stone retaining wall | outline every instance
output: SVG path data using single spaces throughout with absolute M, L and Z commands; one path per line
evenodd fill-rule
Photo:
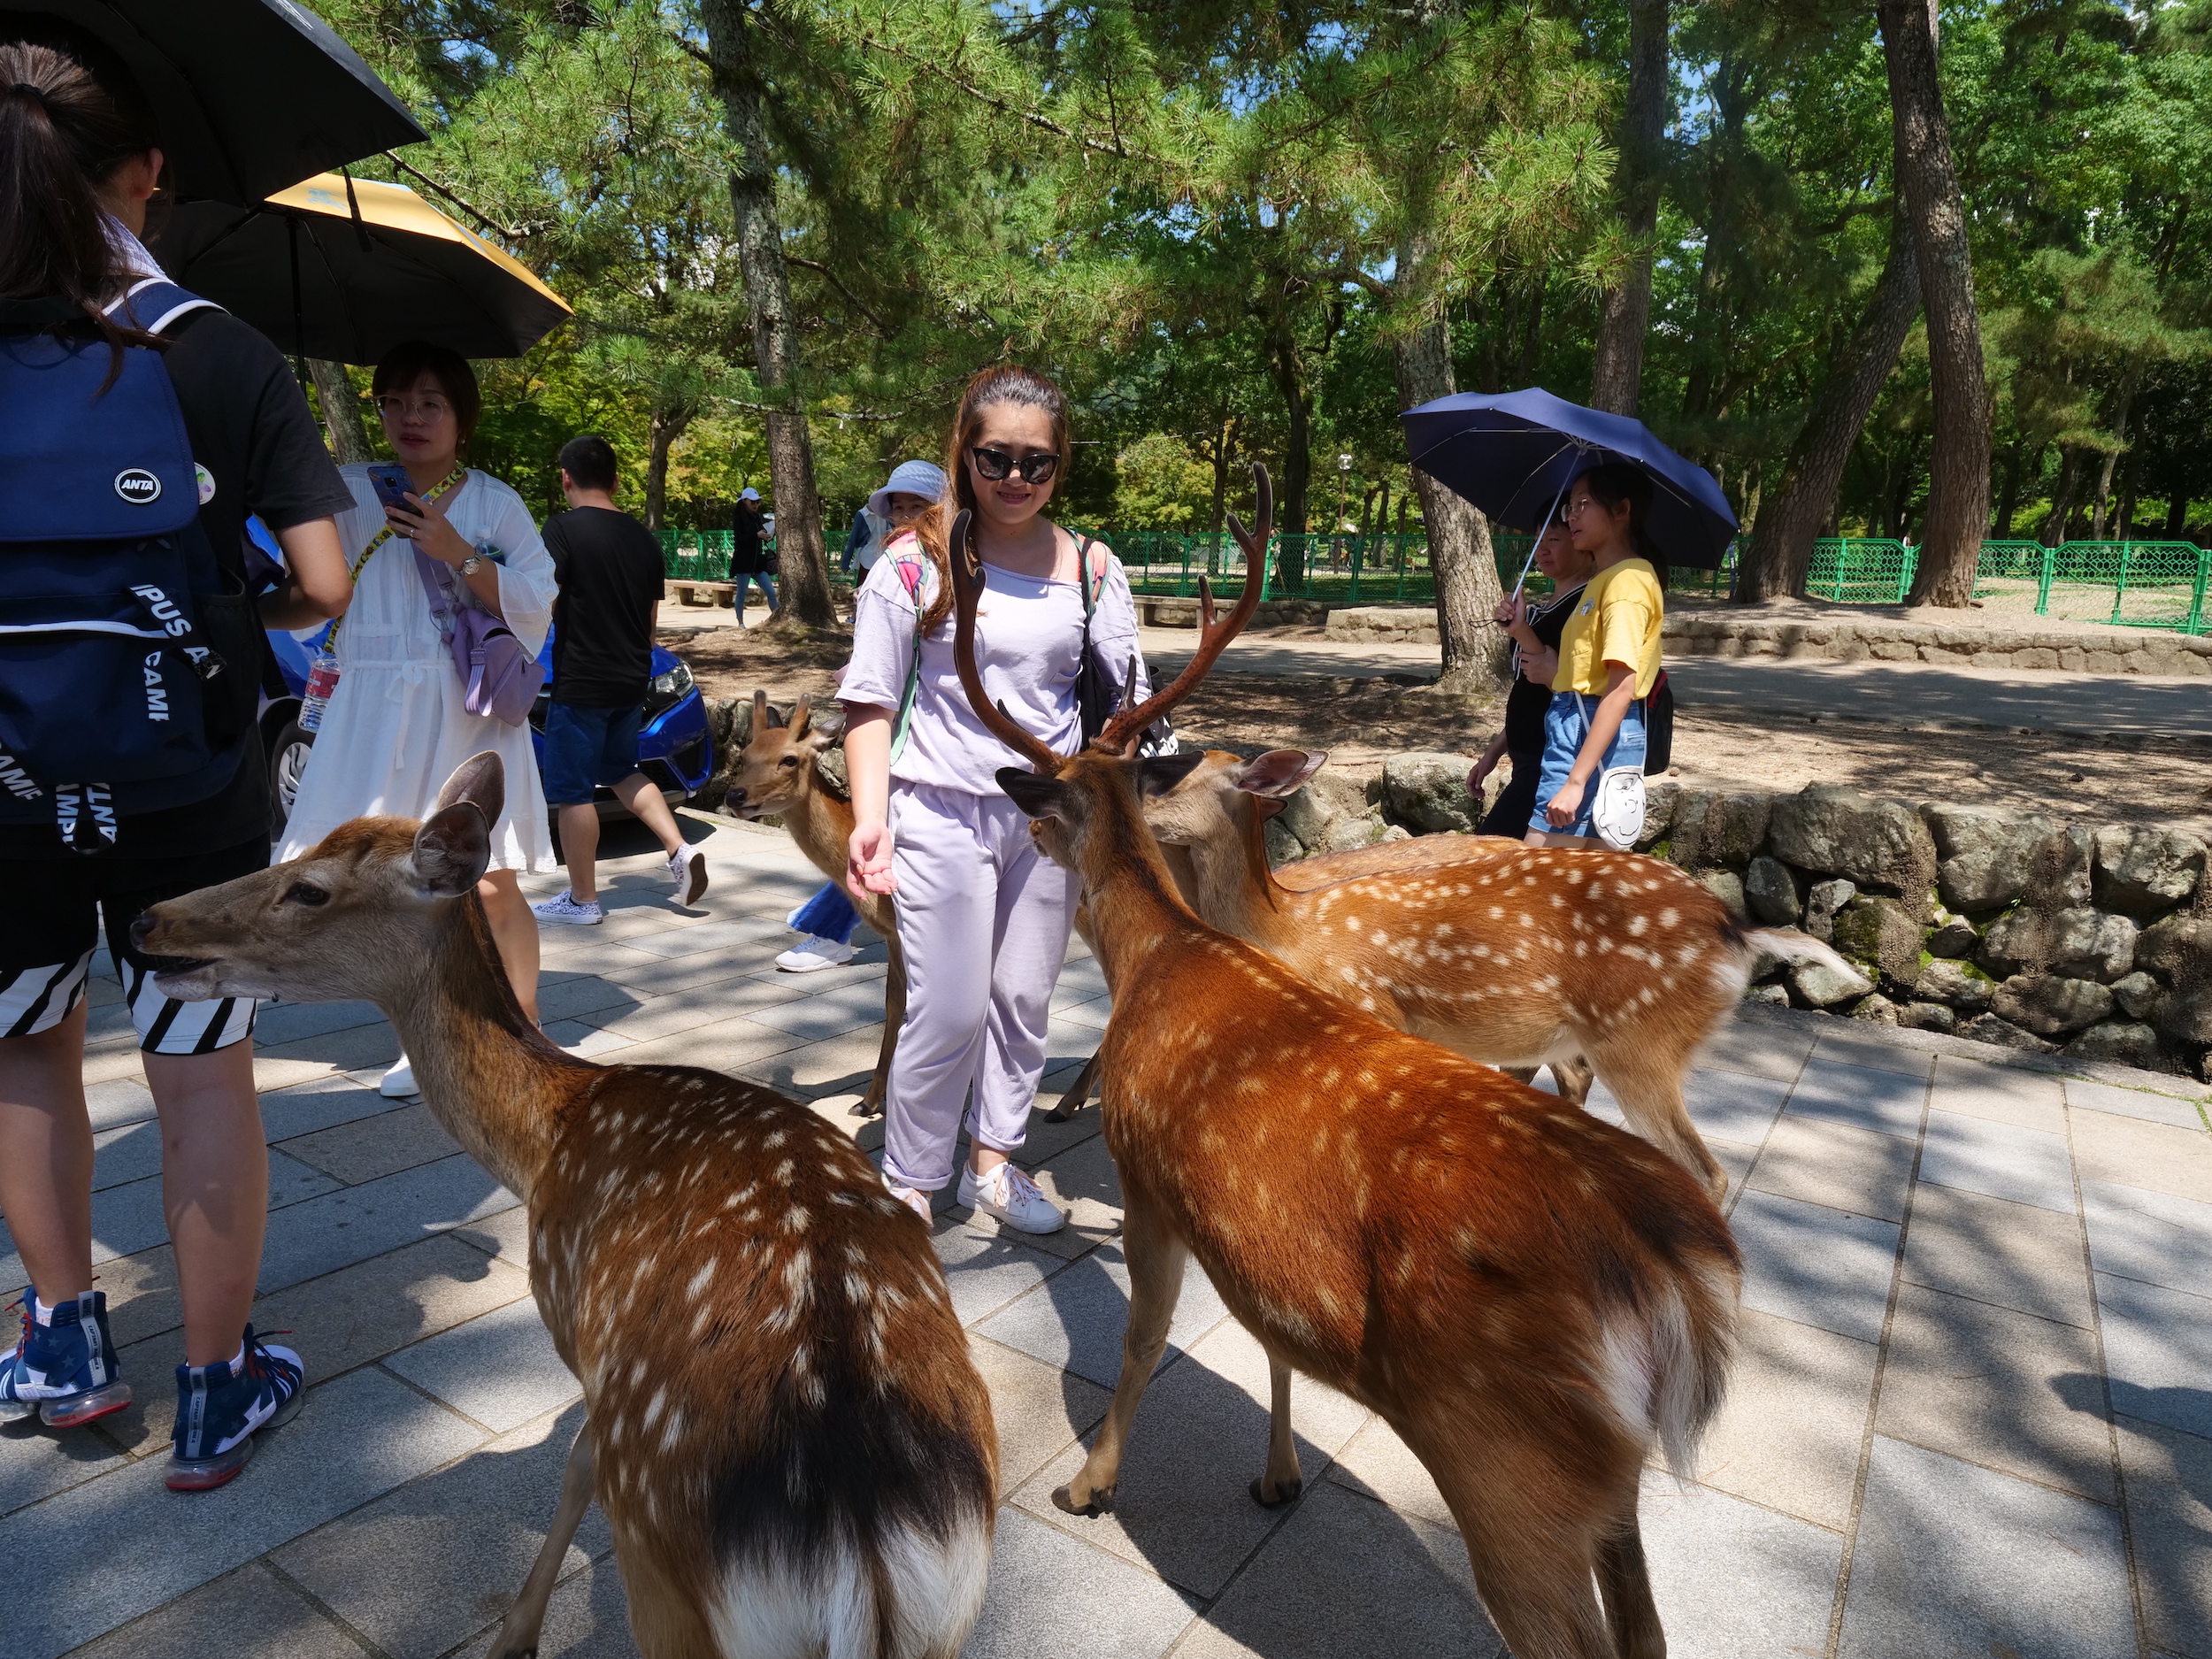
M 1165 628 L 1198 628 L 1202 618 L 1199 598 L 1140 595 L 1135 596 L 1141 626 Z M 1289 626 L 1321 625 L 1330 614 L 1329 607 L 1319 602 L 1289 599 L 1263 600 L 1256 608 L 1249 627 L 1256 629 Z M 1225 608 L 1225 603 L 1217 596 L 1217 610 Z
M 1766 657 L 1813 661 L 1903 661 L 1999 670 L 2081 672 L 2099 674 L 2212 677 L 2212 636 L 2193 637 L 2159 629 L 2066 632 L 1980 625 L 1955 626 L 1883 620 L 1806 621 L 1693 611 L 1669 615 L 1662 625 L 1664 650 L 1673 657 Z

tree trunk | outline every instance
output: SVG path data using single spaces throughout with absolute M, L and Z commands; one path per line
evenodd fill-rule
M 2121 495 L 2116 518 L 2116 533 L 2118 539 L 2124 541 L 2131 539 L 2139 472 L 2139 457 L 2131 451 L 2126 462 L 2123 480 Z
M 1937 72 L 1934 0 L 1886 0 L 1878 7 L 1901 163 L 1901 186 L 1910 215 L 1929 341 L 1934 428 L 1928 511 L 1921 555 L 1909 603 L 1964 608 L 1970 601 L 1975 566 L 1989 523 L 1991 423 L 1962 199 L 1951 150 Z
M 1309 494 L 1310 482 L 1312 394 L 1300 350 L 1287 316 L 1271 319 L 1266 337 L 1271 372 L 1285 407 L 1287 427 L 1284 473 L 1278 505 L 1279 522 L 1285 537 L 1306 535 L 1310 527 Z M 1286 595 L 1302 591 L 1305 561 L 1302 542 L 1286 539 L 1279 544 L 1279 584 Z
M 1738 578 L 1736 598 L 1742 603 L 1803 595 L 1815 540 L 1832 521 L 1850 453 L 1893 365 L 1918 308 L 1919 283 L 1909 227 L 1901 205 L 1893 219 L 1890 253 L 1863 319 L 1813 397 L 1811 412 L 1791 448 L 1778 489 L 1757 514 L 1748 560 Z
M 1510 643 L 1490 615 L 1502 597 L 1488 521 L 1472 504 L 1417 467 L 1413 475 L 1426 529 L 1434 581 L 1442 664 L 1441 684 L 1455 684 L 1469 689 L 1502 679 L 1509 661 Z M 1402 407 L 1409 409 L 1455 390 L 1446 324 L 1439 318 L 1394 346 L 1394 365 Z M 1400 268 L 1403 273 L 1408 263 L 1402 255 Z
M 2141 354 L 2134 354 L 2129 359 L 2116 395 L 2113 430 L 2122 447 L 2125 447 L 2132 399 L 2139 381 L 2143 360 Z M 2107 514 L 2116 468 L 2123 449 L 2115 448 L 2104 456 L 2095 491 L 2093 537 L 2102 541 L 2106 535 Z
M 2177 485 L 2169 497 L 2168 511 L 2162 534 L 2164 540 L 2179 540 L 2185 531 L 2187 512 L 2190 500 L 2186 487 Z
M 799 341 L 774 199 L 775 176 L 761 114 L 762 82 L 750 57 L 745 8 L 738 0 L 703 0 L 713 88 L 724 108 L 726 129 L 737 154 L 729 185 L 743 283 L 750 312 L 759 383 L 767 401 L 778 406 L 765 417 L 772 490 L 776 511 L 780 615 L 807 627 L 833 625 L 824 534 L 803 388 Z
M 1591 403 L 1598 410 L 1630 416 L 1636 414 L 1652 294 L 1652 240 L 1655 233 L 1661 188 L 1659 165 L 1668 91 L 1668 0 L 1631 0 L 1628 88 L 1620 135 L 1620 193 L 1624 229 L 1636 244 L 1621 284 L 1604 294 L 1595 351 Z
M 2059 546 L 2066 538 L 2066 526 L 2073 508 L 2080 451 L 2075 446 L 2062 445 L 2061 471 L 2051 506 L 2039 534 L 2039 540 L 2047 546 Z
M 368 463 L 375 458 L 366 432 L 360 402 L 343 365 L 332 361 L 310 358 L 305 360 L 336 460 L 340 465 Z
M 1228 473 L 1234 439 L 1235 419 L 1232 418 L 1222 423 L 1216 432 L 1212 450 L 1213 480 L 1210 527 L 1217 549 L 1224 529 Z
M 657 533 L 664 526 L 666 485 L 670 450 L 696 415 L 696 406 L 686 401 L 669 407 L 655 406 L 649 413 L 649 459 L 646 481 L 643 521 L 647 528 Z

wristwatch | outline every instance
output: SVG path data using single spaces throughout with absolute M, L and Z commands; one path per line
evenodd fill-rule
M 487 563 L 480 552 L 473 551 L 457 566 L 459 572 L 465 577 L 473 575 Z

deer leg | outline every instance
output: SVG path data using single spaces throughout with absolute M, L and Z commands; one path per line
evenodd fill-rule
M 566 1463 L 557 1509 L 544 1543 L 517 1599 L 503 1622 L 491 1649 L 491 1659 L 530 1659 L 535 1655 L 549 1599 L 556 1585 L 564 1558 L 594 1494 L 595 1464 L 588 1417 L 579 1431 Z
M 1057 1104 L 1045 1115 L 1045 1121 L 1062 1122 L 1069 1120 L 1088 1100 L 1097 1083 L 1100 1066 L 1099 1056 L 1094 1052 L 1087 1060 L 1075 1081 L 1064 1094 Z
M 1069 1485 L 1053 1493 L 1055 1505 L 1071 1514 L 1094 1516 L 1110 1511 L 1127 1434 L 1142 1394 L 1165 1347 L 1188 1255 L 1187 1248 L 1150 1204 L 1133 1188 L 1126 1193 L 1123 1234 L 1131 1288 L 1122 1366 L 1109 1412 L 1084 1465 Z
M 1621 1528 L 1601 1541 L 1598 1553 L 1598 1581 L 1617 1659 L 1664 1659 L 1666 1642 L 1649 1582 L 1638 1517 L 1632 1508 Z
M 888 965 L 887 973 L 884 1032 L 876 1068 L 864 1098 L 852 1108 L 852 1116 L 868 1118 L 880 1115 L 885 1110 L 885 1097 L 906 1006 L 907 987 L 903 957 L 895 936 L 887 941 Z
M 1631 1129 L 1698 1177 L 1717 1206 L 1725 1199 L 1730 1178 L 1709 1151 L 1690 1119 L 1683 1096 L 1683 1064 L 1671 1056 L 1632 1054 L 1612 1047 L 1601 1055 L 1601 1073 L 1619 1101 Z
M 1302 1479 L 1291 1426 L 1290 1408 L 1291 1369 L 1271 1355 L 1271 1414 L 1268 1458 L 1262 1477 L 1251 1483 L 1251 1496 L 1263 1507 L 1275 1507 L 1297 1497 L 1302 1489 Z
M 1573 1060 L 1548 1062 L 1558 1097 L 1578 1107 L 1586 1106 L 1594 1075 L 1594 1071 L 1586 1057 L 1578 1056 Z

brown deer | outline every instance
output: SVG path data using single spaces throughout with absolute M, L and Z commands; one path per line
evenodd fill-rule
M 580 1516 L 595 1495 L 611 1521 L 636 1645 L 646 1658 L 954 1659 L 980 1609 L 993 1533 L 996 1447 L 990 1409 L 926 1232 L 849 1139 L 788 1097 L 699 1067 L 595 1064 L 569 1056 L 527 1022 L 511 994 L 476 892 L 504 794 L 499 757 L 482 753 L 454 772 L 428 819 L 356 818 L 295 861 L 152 908 L 133 930 L 142 949 L 172 960 L 158 981 L 169 995 L 374 1000 L 399 1031 L 437 1119 L 528 1208 L 530 1277 L 538 1308 L 587 1404 L 550 1534 L 492 1650 L 501 1659 L 534 1654 L 547 1600 Z
M 735 764 L 725 806 L 735 816 L 748 820 L 780 816 L 801 852 L 851 898 L 863 920 L 886 941 L 888 956 L 885 999 L 885 1025 L 876 1068 L 863 1099 L 852 1108 L 855 1117 L 880 1115 L 906 1000 L 906 975 L 892 895 L 864 892 L 855 895 L 845 885 L 849 842 L 855 821 L 850 802 L 826 786 L 815 764 L 820 754 L 841 740 L 837 727 L 814 720 L 808 695 L 800 696 L 787 724 L 777 724 L 764 690 L 755 690 L 750 734 Z
M 1551 1064 L 1563 1097 L 1581 1103 L 1594 1064 L 1634 1129 L 1701 1176 L 1718 1202 L 1728 1180 L 1692 1125 L 1683 1098 L 1683 1079 L 1696 1048 L 1737 1005 L 1762 956 L 1843 964 L 1826 946 L 1801 933 L 1743 927 L 1717 896 L 1674 864 L 1630 853 L 1538 850 L 1497 837 L 1436 836 L 1311 859 L 1270 872 L 1263 826 L 1326 760 L 1326 754 L 1278 749 L 1248 759 L 1210 750 L 1173 789 L 1143 802 L 1147 825 L 1184 861 L 1183 896 L 1209 924 L 1256 945 L 1377 1018 L 1500 1069 Z
M 1231 521 L 1249 565 L 1242 598 L 1222 622 L 1202 589 L 1206 629 L 1190 663 L 1168 687 L 1112 719 L 1091 749 L 1058 757 L 987 699 L 973 662 L 973 619 L 980 582 L 956 523 L 956 667 L 978 717 L 1034 767 L 996 774 L 1052 857 L 1080 873 L 1114 1005 L 1103 1044 L 1104 1135 L 1121 1179 L 1131 1293 L 1121 1375 L 1106 1419 L 1082 1469 L 1054 1499 L 1074 1515 L 1110 1509 L 1133 1413 L 1164 1347 L 1187 1259 L 1194 1253 L 1235 1316 L 1268 1349 L 1273 1377 L 1270 1450 L 1253 1496 L 1280 1502 L 1302 1485 L 1286 1409 L 1291 1370 L 1313 1375 L 1382 1415 L 1433 1476 L 1458 1524 L 1489 1616 L 1520 1659 L 1646 1659 L 1665 1650 L 1643 1557 L 1637 1513 L 1640 1470 L 1656 1444 L 1679 1471 L 1723 1395 L 1740 1265 L 1725 1223 L 1698 1182 L 1655 1148 L 1561 1102 L 1400 1031 L 1294 975 L 1279 961 L 1203 922 L 1179 898 L 1140 805 L 1190 773 L 1198 756 L 1132 761 L 1118 751 L 1194 687 L 1256 605 L 1271 502 L 1261 472 L 1257 530 Z

